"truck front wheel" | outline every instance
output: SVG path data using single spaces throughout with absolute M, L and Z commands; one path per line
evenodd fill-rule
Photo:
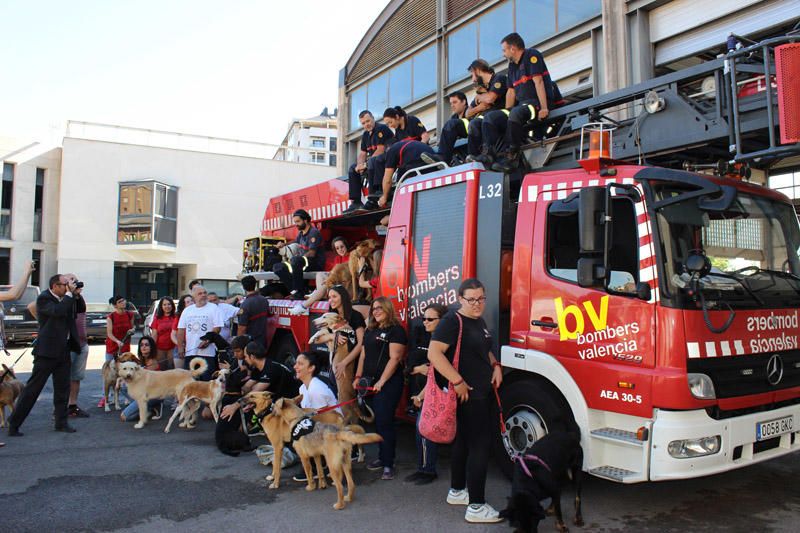
M 502 388 L 501 396 L 507 439 L 497 438 L 495 446 L 495 455 L 503 472 L 510 478 L 513 473 L 514 464 L 511 460 L 512 455 L 523 453 L 530 448 L 533 444 L 555 428 L 566 429 L 565 416 L 569 416 L 559 405 L 560 403 L 541 382 L 533 380 L 520 380 Z

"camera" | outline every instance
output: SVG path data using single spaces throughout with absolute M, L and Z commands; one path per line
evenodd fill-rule
M 76 280 L 74 283 L 75 288 L 80 289 L 84 287 L 84 283 L 81 281 Z

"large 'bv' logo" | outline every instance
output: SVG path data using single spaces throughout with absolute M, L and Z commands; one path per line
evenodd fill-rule
M 770 384 L 774 386 L 778 384 L 782 379 L 784 372 L 784 368 L 782 359 L 778 354 L 774 354 L 769 360 L 767 364 L 767 379 Z

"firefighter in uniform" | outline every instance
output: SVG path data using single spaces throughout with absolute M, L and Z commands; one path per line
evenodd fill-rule
M 392 144 L 386 152 L 385 171 L 382 184 L 383 192 L 378 201 L 379 207 L 384 207 L 388 204 L 392 187 L 392 176 L 397 169 L 399 179 L 407 171 L 427 164 L 422 158 L 423 154 L 434 154 L 434 149 L 425 143 L 411 139 L 403 141 L 398 141 Z
M 508 87 L 506 95 L 506 109 L 490 112 L 482 123 L 483 143 L 488 146 L 489 151 L 478 159 L 486 165 L 491 165 L 493 157 L 490 149 L 497 147 L 497 142 L 504 137 L 505 157 L 493 165 L 493 169 L 504 172 L 509 172 L 517 168 L 519 164 L 520 149 L 523 143 L 525 134 L 524 127 L 529 121 L 541 121 L 547 117 L 551 109 L 564 103 L 557 85 L 552 81 L 542 54 L 534 48 L 525 49 L 522 37 L 516 33 L 511 33 L 501 40 L 503 56 L 510 61 L 507 75 Z
M 359 113 L 359 120 L 364 131 L 361 142 L 361 148 L 357 158 L 357 163 L 351 165 L 348 173 L 350 206 L 342 214 L 348 214 L 367 209 L 378 207 L 373 200 L 368 200 L 366 206 L 361 202 L 363 173 L 367 173 L 368 183 L 368 194 L 372 196 L 379 194 L 379 187 L 384 173 L 383 164 L 384 160 L 383 155 L 386 148 L 393 141 L 393 133 L 386 125 L 376 123 L 371 111 L 365 110 Z
M 310 214 L 301 208 L 293 212 L 293 222 L 298 231 L 295 241 L 300 247 L 302 255 L 293 257 L 287 262 L 274 264 L 273 271 L 279 278 L 283 284 L 291 289 L 290 299 L 303 300 L 304 296 L 304 280 L 303 275 L 306 271 L 311 272 L 324 270 L 324 248 L 322 236 L 319 230 L 312 226 Z M 285 244 L 279 243 L 277 248 L 282 248 Z

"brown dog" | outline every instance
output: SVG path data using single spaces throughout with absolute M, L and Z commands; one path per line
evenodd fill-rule
M 178 427 L 194 428 L 196 424 L 196 415 L 202 401 L 208 404 L 216 423 L 219 419 L 218 406 L 225 390 L 225 381 L 230 371 L 226 369 L 222 369 L 215 373 L 216 378 L 210 382 L 196 381 L 188 382 L 182 386 L 177 395 L 178 405 L 164 430 L 165 433 L 169 433 L 172 424 L 179 414 L 182 420 Z M 191 409 L 187 406 L 190 402 L 194 403 Z
M 352 335 L 353 331 L 345 319 L 335 312 L 328 312 L 313 321 L 315 326 L 320 329 L 309 339 L 309 344 L 327 344 L 328 353 L 332 354 L 331 361 L 331 370 L 334 365 L 342 362 L 348 355 L 348 343 L 339 341 L 343 336 Z M 355 360 L 346 366 L 344 370 L 336 375 L 339 402 L 346 402 L 354 399 L 356 395 L 353 386 L 356 362 Z M 374 413 L 364 414 L 355 402 L 341 406 L 344 416 L 344 421 L 346 425 L 358 423 L 359 419 L 369 423 L 374 420 Z
M 346 288 L 352 299 L 356 295 L 352 292 L 353 280 L 350 271 L 350 265 L 342 263 L 333 267 L 324 283 L 327 290 L 336 285 L 340 285 Z
M 291 441 L 290 427 L 282 418 L 273 412 L 273 398 L 271 393 L 267 391 L 252 392 L 243 397 L 241 401 L 244 405 L 251 406 L 253 411 L 260 419 L 261 425 L 270 443 L 273 447 L 274 454 L 272 474 L 266 478 L 271 482 L 269 489 L 276 489 L 280 487 L 281 469 L 281 461 L 285 444 Z M 313 420 L 342 427 L 343 417 L 337 412 L 333 410 L 313 416 Z M 345 428 L 355 433 L 364 433 L 363 427 L 356 425 Z M 302 399 L 302 395 L 292 400 L 297 405 Z M 304 413 L 311 414 L 313 409 L 305 409 Z M 320 483 L 325 484 L 324 478 Z
M 351 293 L 354 297 L 358 294 L 359 260 L 363 258 L 366 262 L 365 266 L 374 272 L 375 266 L 373 254 L 377 247 L 377 242 L 372 239 L 365 239 L 357 244 L 351 252 L 349 256 L 349 269 L 351 277 L 351 285 L 352 289 Z M 372 297 L 371 292 L 367 290 L 366 300 L 371 301 Z
M 337 510 L 343 509 L 346 502 L 351 502 L 354 496 L 355 485 L 352 476 L 351 453 L 353 444 L 365 444 L 383 441 L 381 436 L 374 433 L 360 434 L 339 426 L 315 421 L 291 400 L 282 397 L 273 405 L 273 413 L 283 419 L 290 429 L 290 437 L 295 450 L 300 458 L 308 481 L 306 491 L 312 491 L 316 489 L 310 460 L 314 459 L 318 474 L 323 472 L 321 457 L 324 457 L 337 492 L 337 501 L 333 507 Z M 326 488 L 325 475 L 319 475 L 319 488 Z M 345 476 L 348 486 L 347 496 L 344 496 L 342 480 Z
M 104 386 L 105 412 L 110 412 L 109 393 L 113 387 L 114 393 L 114 402 L 115 410 L 121 410 L 119 402 L 119 388 L 116 383 L 119 377 L 119 364 L 125 362 L 134 362 L 139 363 L 139 358 L 131 352 L 127 352 L 121 354 L 115 355 L 113 359 L 104 363 L 102 367 L 102 374 Z
M 9 413 L 13 413 L 16 400 L 22 392 L 24 385 L 17 379 L 12 369 L 3 364 L 2 366 L 3 370 L 0 376 L 0 428 L 6 427 L 5 407 L 9 407 Z

